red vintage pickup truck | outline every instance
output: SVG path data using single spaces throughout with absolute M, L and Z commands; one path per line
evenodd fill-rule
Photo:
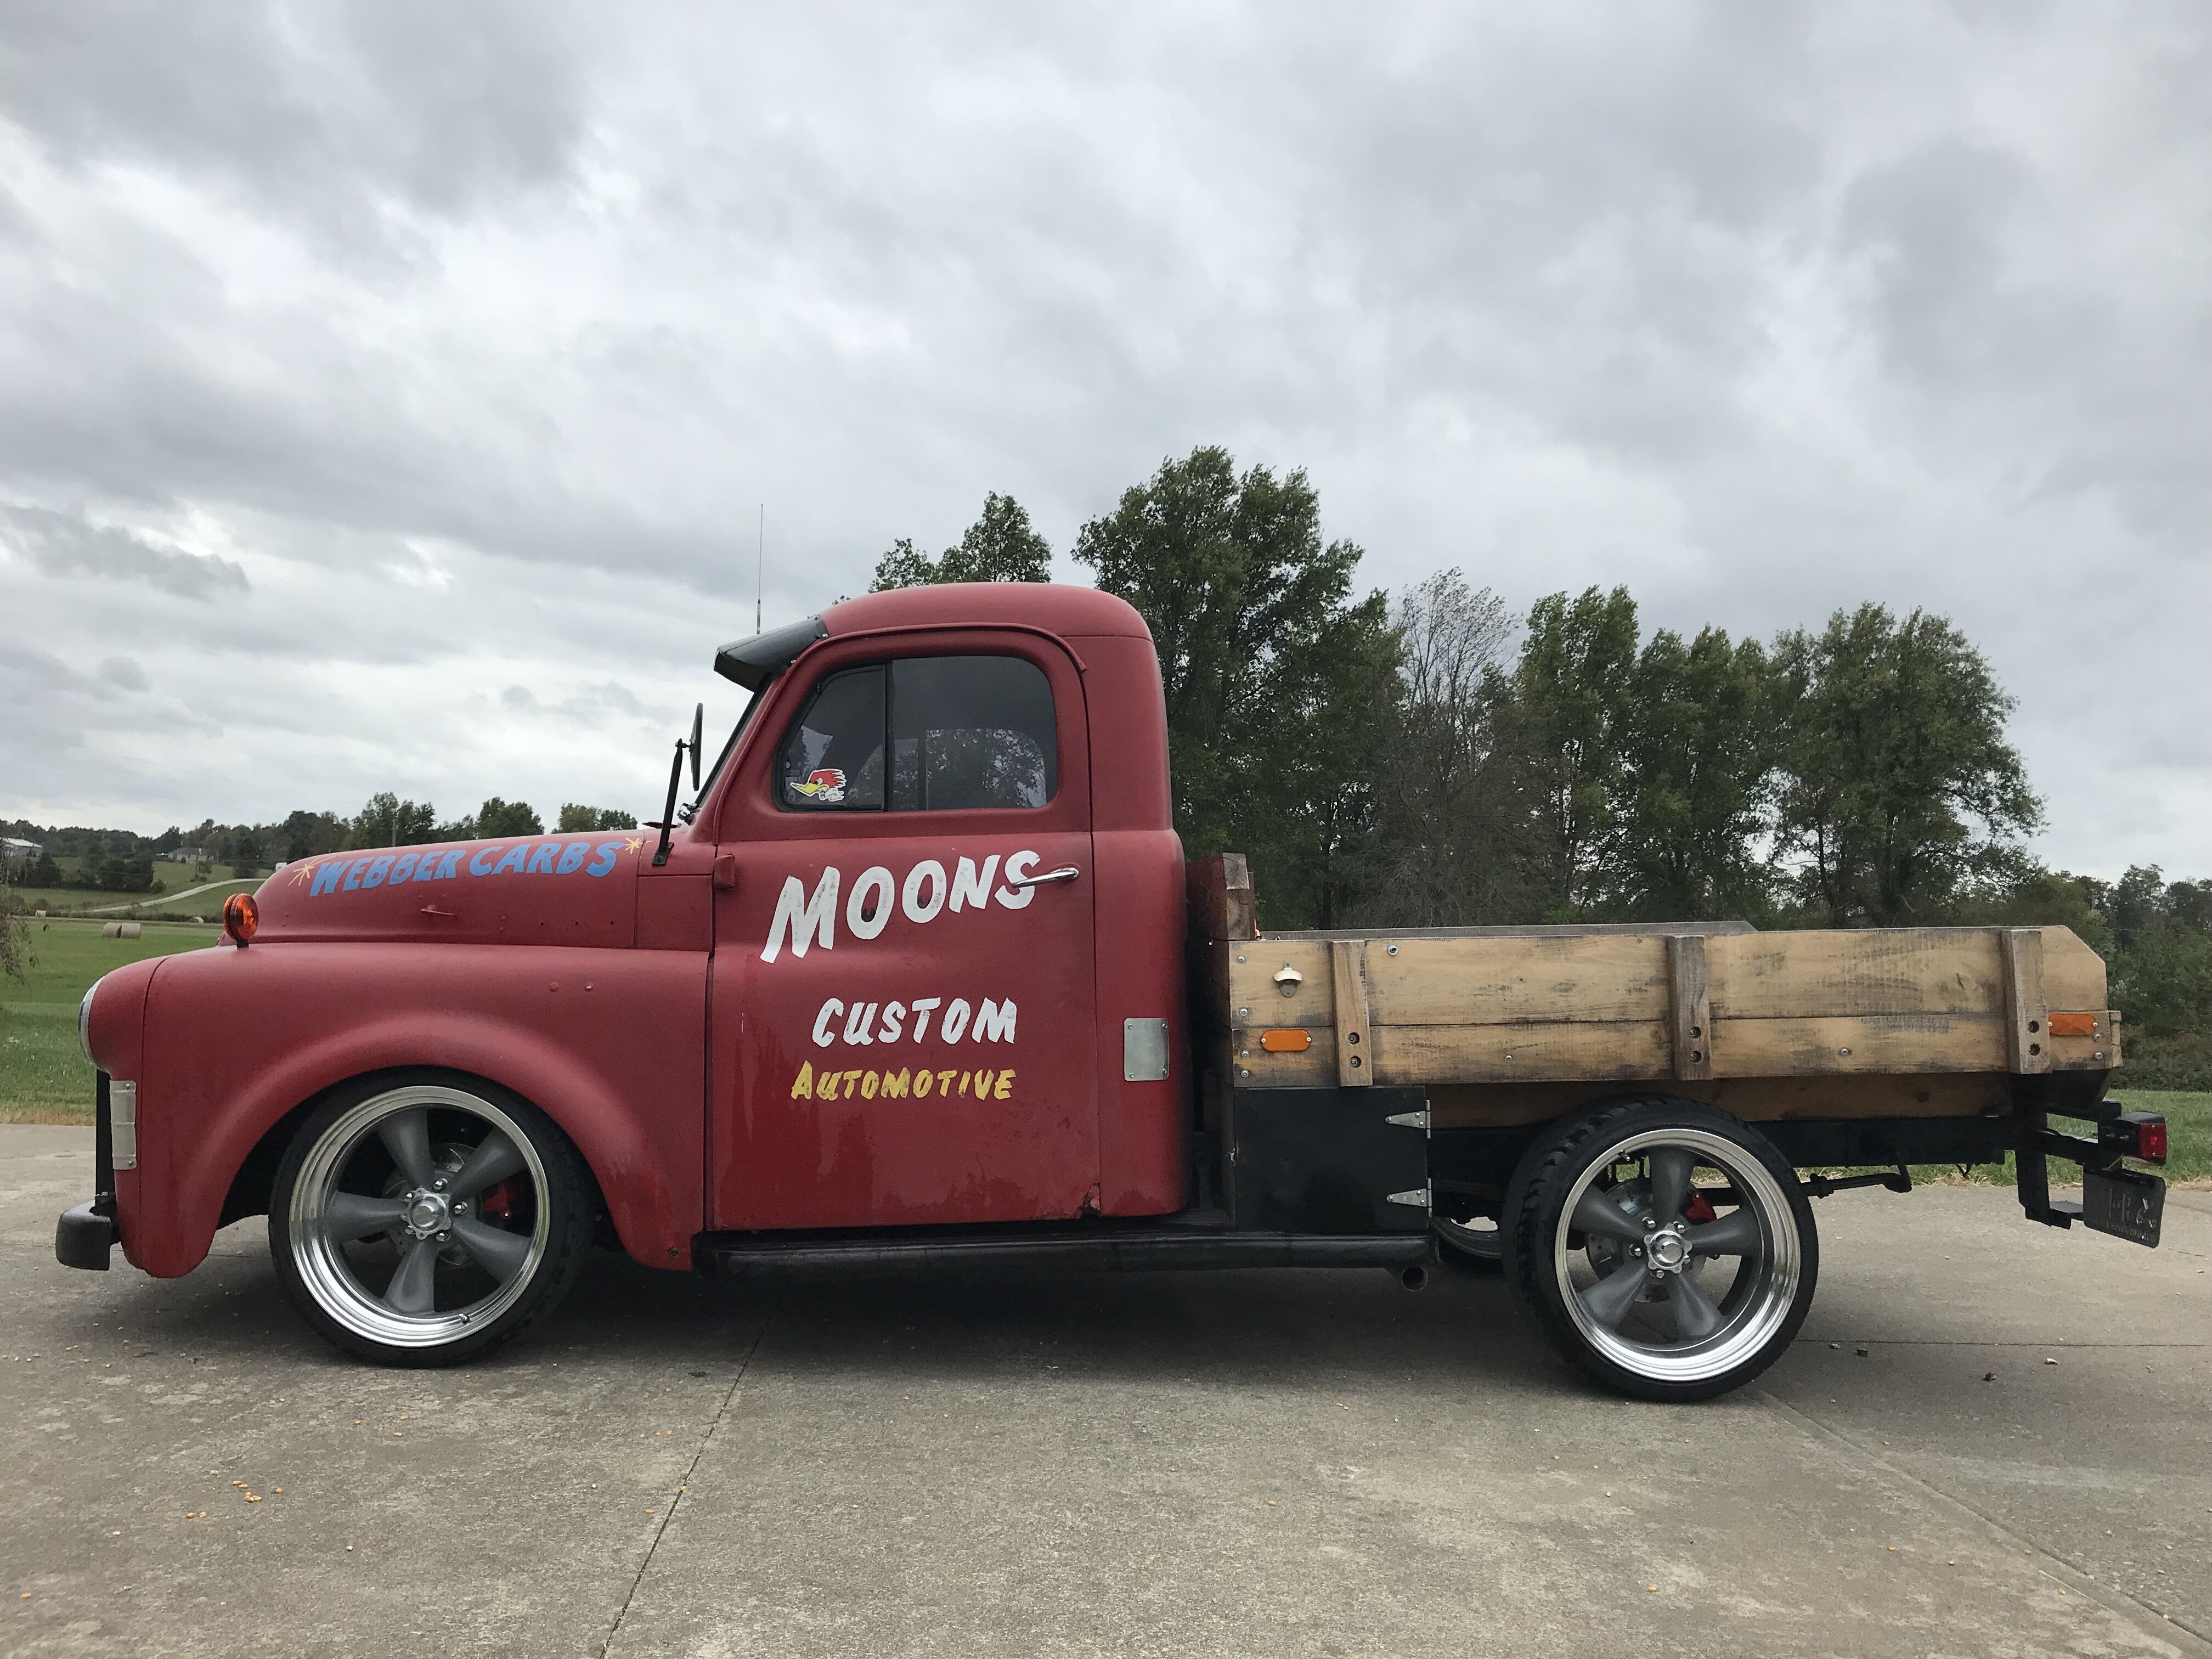
M 715 668 L 754 695 L 702 779 L 696 722 L 688 748 L 696 799 L 648 830 L 339 853 L 289 866 L 227 912 L 223 945 L 118 969 L 86 994 L 81 1030 L 98 1075 L 97 1195 L 61 1218 L 57 1255 L 72 1267 L 106 1268 L 112 1245 L 154 1276 L 188 1273 L 223 1224 L 264 1212 L 278 1276 L 306 1318 L 342 1348 L 386 1364 L 453 1364 L 512 1337 L 560 1300 L 596 1236 L 657 1268 L 722 1272 L 982 1257 L 1103 1267 L 1376 1265 L 1418 1285 L 1430 1262 L 1499 1258 L 1555 1343 L 1608 1384 L 1654 1398 L 1701 1398 L 1755 1376 L 1793 1336 L 1813 1294 L 1818 1254 L 1802 1164 L 1956 1162 L 2019 1153 L 2029 1215 L 2156 1240 L 2158 1181 L 2124 1164 L 2163 1156 L 2163 1124 L 2102 1103 L 2119 1038 L 2098 962 L 2061 929 L 1883 936 L 1833 933 L 1803 978 L 1838 1000 L 1807 1018 L 1752 1018 L 1798 969 L 1741 926 L 1261 936 L 1239 859 L 1187 862 L 1171 826 L 1161 673 L 1143 620 L 1120 599 L 1083 588 L 945 586 L 866 596 L 721 650 Z M 2080 1160 L 2098 1184 L 2075 1206 L 2042 1187 L 2045 1150 Z M 2049 1131 L 2049 1111 L 2096 1121 L 2094 1142 Z

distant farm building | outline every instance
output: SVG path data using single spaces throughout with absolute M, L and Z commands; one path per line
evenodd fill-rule
M 44 850 L 40 844 L 16 838 L 0 838 L 0 856 L 9 861 L 29 861 L 40 856 Z

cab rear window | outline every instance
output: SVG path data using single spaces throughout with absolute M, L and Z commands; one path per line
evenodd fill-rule
M 775 784 L 779 805 L 789 811 L 928 811 L 1036 808 L 1057 793 L 1059 768 L 1053 699 L 1047 677 L 1035 664 L 1014 656 L 918 657 L 837 672 L 818 684 L 779 750 Z

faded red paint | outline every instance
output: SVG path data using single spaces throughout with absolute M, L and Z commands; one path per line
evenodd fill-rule
M 596 1176 L 625 1249 L 650 1266 L 685 1267 L 701 1231 L 1169 1212 L 1183 1206 L 1190 1083 L 1183 1059 L 1182 855 L 1170 823 L 1158 665 L 1141 620 L 1122 602 L 1087 590 L 1012 584 L 866 595 L 824 612 L 829 634 L 769 689 L 737 751 L 658 869 L 650 830 L 333 855 L 281 871 L 258 890 L 262 926 L 254 941 L 135 963 L 101 982 L 90 1038 L 103 1069 L 138 1082 L 140 1168 L 118 1175 L 118 1223 L 130 1261 L 154 1274 L 181 1274 L 204 1256 L 232 1182 L 254 1147 L 295 1109 L 338 1084 L 385 1069 L 434 1066 L 491 1080 L 535 1103 L 568 1133 Z M 810 815 L 776 811 L 769 792 L 772 753 L 817 676 L 841 665 L 916 655 L 977 653 L 1024 656 L 1048 677 L 1060 723 L 1060 789 L 1046 806 L 1029 810 Z M 1014 853 L 1033 854 L 1032 872 L 1073 864 L 1080 878 L 913 921 L 902 906 L 872 939 L 845 930 L 849 884 L 879 867 L 901 884 L 921 865 L 995 860 L 994 894 Z M 842 872 L 835 948 L 763 955 L 787 878 L 813 893 L 829 866 Z M 1176 1075 L 1162 1084 L 1122 1081 L 1122 1021 L 1168 1018 Z M 933 1041 L 886 1038 L 889 1005 L 933 997 Z M 871 1042 L 842 1024 L 854 1003 L 876 1008 Z M 814 1040 L 823 1006 L 848 1005 L 830 1043 Z M 945 1042 L 941 1021 L 963 1002 L 959 1036 Z M 883 1085 L 903 1068 L 903 1095 Z

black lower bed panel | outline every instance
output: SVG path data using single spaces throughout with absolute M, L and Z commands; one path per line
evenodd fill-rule
M 1984 1164 L 2002 1161 L 2017 1133 L 2011 1118 L 1973 1117 L 1766 1121 L 1750 1125 L 1768 1137 L 1793 1164 L 1799 1167 L 1887 1166 L 1901 1164 Z M 1433 1133 L 1430 1149 L 1431 1171 L 1439 1184 L 1500 1192 L 1526 1150 L 1548 1125 L 1540 1123 L 1492 1129 L 1441 1129 Z

